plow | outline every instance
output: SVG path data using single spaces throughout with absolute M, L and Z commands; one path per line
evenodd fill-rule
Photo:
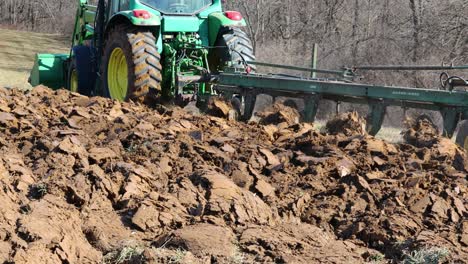
M 194 100 L 203 108 L 212 96 L 239 101 L 242 118 L 248 120 L 253 114 L 257 96 L 266 93 L 274 98 L 281 96 L 304 99 L 305 108 L 303 114 L 304 122 L 314 122 L 320 100 L 326 100 L 368 105 L 367 130 L 370 135 L 378 134 L 389 106 L 439 111 L 443 118 L 443 136 L 452 137 L 460 122 L 468 119 L 468 81 L 462 77 L 452 76 L 445 72 L 468 70 L 468 65 L 452 66 L 355 66 L 338 70 L 330 70 L 273 64 L 256 61 L 251 41 L 243 29 L 248 24 L 239 12 L 223 10 L 222 0 L 177 0 L 169 1 L 147 0 L 100 0 L 93 6 L 86 0 L 79 0 L 70 54 L 38 54 L 29 80 L 33 86 L 41 84 L 57 89 L 64 87 L 72 91 L 86 95 L 103 96 L 122 101 L 138 101 L 150 104 L 162 100 L 171 100 L 183 104 Z M 353 81 L 361 71 L 443 71 L 440 78 L 441 84 L 439 88 L 396 87 L 364 84 Z M 264 66 L 282 70 L 307 72 L 312 74 L 310 78 L 283 74 L 260 73 L 257 69 Z M 456 143 L 468 150 L 468 124 L 461 123 Z M 317 78 L 318 73 L 334 78 Z

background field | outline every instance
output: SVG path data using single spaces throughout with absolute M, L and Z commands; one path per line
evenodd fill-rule
M 34 33 L 30 32 L 19 31 L 4 29 L 0 29 L 0 35 L 2 36 L 0 39 L 0 86 L 7 87 L 16 87 L 24 89 L 31 87 L 27 82 L 29 77 L 29 73 L 34 63 L 35 53 L 68 53 L 68 38 L 61 35 L 55 34 Z

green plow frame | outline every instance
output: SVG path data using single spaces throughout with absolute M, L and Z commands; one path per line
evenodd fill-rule
M 354 83 L 350 81 L 354 76 L 355 69 L 366 70 L 467 70 L 468 65 L 464 66 L 374 66 L 358 67 L 336 71 L 280 65 L 258 62 L 252 62 L 256 65 L 317 73 L 337 75 L 340 79 L 328 79 L 306 78 L 273 74 L 251 74 L 236 72 L 223 72 L 217 78 L 217 91 L 229 98 L 235 94 L 241 95 L 244 101 L 244 119 L 248 119 L 252 116 L 257 96 L 263 93 L 274 97 L 283 96 L 288 97 L 303 98 L 305 104 L 304 121 L 313 122 L 317 113 L 319 101 L 323 99 L 339 102 L 345 102 L 369 105 L 369 114 L 367 118 L 367 131 L 372 135 L 377 134 L 381 128 L 388 106 L 398 106 L 404 108 L 412 108 L 439 111 L 442 115 L 444 122 L 444 135 L 449 137 L 453 135 L 459 121 L 468 119 L 468 91 L 444 90 L 401 87 L 380 86 Z M 466 86 L 466 80 L 462 80 Z

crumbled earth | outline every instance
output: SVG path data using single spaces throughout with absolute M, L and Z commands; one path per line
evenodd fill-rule
M 335 124 L 329 134 L 321 134 L 308 124 L 288 121 L 291 115 L 282 113 L 278 123 L 246 124 L 211 116 L 190 114 L 180 109 L 160 107 L 153 109 L 138 104 L 122 103 L 102 98 L 89 98 L 62 90 L 52 91 L 42 86 L 26 93 L 16 90 L 0 89 L 0 211 L 0 262 L 15 263 L 363 263 L 383 258 L 388 262 L 399 262 L 412 250 L 435 246 L 450 250 L 448 261 L 463 263 L 468 259 L 468 161 L 465 153 L 449 140 L 438 137 L 433 145 L 421 147 L 410 144 L 391 144 L 363 133 L 338 133 L 340 124 Z M 352 123 L 360 123 L 360 116 L 349 114 Z M 351 130 L 345 121 L 341 131 Z
M 300 120 L 300 115 L 296 108 L 279 103 L 275 103 L 262 111 L 254 113 L 260 124 L 265 125 L 273 124 L 276 125 L 280 124 L 285 125 L 291 125 L 298 124 Z
M 411 119 L 406 119 L 405 123 L 407 127 L 406 131 L 403 132 L 403 136 L 404 140 L 410 144 L 414 145 L 418 147 L 431 147 L 439 141 L 439 136 L 440 134 L 436 125 L 432 121 L 429 117 L 423 116 L 415 120 Z
M 339 114 L 327 122 L 326 127 L 327 132 L 332 135 L 339 135 L 341 134 L 346 136 L 361 135 L 366 135 L 366 120 L 358 115 L 357 111 L 348 112 Z

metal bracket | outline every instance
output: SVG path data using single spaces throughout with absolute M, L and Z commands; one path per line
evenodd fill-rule
M 244 99 L 244 105 L 245 103 L 244 110 L 243 119 L 245 120 L 249 120 L 252 116 L 255 106 L 257 97 L 257 93 L 252 90 L 254 89 L 243 89 L 242 94 L 242 95 Z
M 317 113 L 318 108 L 320 99 L 321 99 L 321 95 L 317 94 L 313 94 L 309 95 L 306 95 L 304 99 L 305 106 L 304 113 L 304 121 L 307 122 L 313 122 L 315 121 L 315 117 Z
M 335 112 L 336 115 L 338 115 L 340 111 L 341 106 L 341 102 L 340 101 L 336 101 Z
M 457 111 L 457 109 L 453 107 L 445 107 L 439 112 L 441 112 L 444 122 L 444 133 L 443 131 L 444 136 L 451 138 L 453 135 L 456 129 L 459 120 L 461 116 L 459 111 Z
M 371 101 L 369 104 L 369 113 L 367 119 L 367 125 L 366 129 L 369 134 L 374 136 L 378 133 L 381 128 L 386 112 L 386 105 L 384 101 L 382 100 L 377 100 L 375 101 Z

